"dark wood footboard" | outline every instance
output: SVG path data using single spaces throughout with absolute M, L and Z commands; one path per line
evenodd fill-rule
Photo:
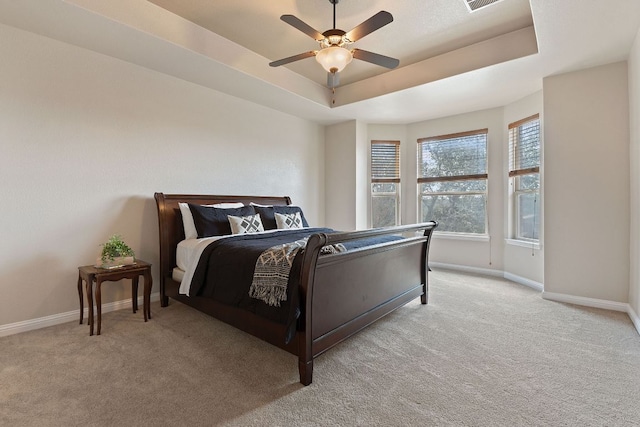
M 311 236 L 307 244 L 302 272 L 301 293 L 302 316 L 298 333 L 300 381 L 307 386 L 312 381 L 313 359 L 335 345 L 387 314 L 420 296 L 423 304 L 427 304 L 428 286 L 428 256 L 431 234 L 436 226 L 435 222 L 421 224 L 360 231 L 347 233 L 318 234 Z M 319 257 L 320 249 L 324 246 L 360 239 L 400 233 L 415 235 L 418 231 L 423 235 L 363 248 L 357 250 Z
M 160 246 L 160 286 L 161 306 L 166 307 L 171 298 L 186 304 L 277 346 L 298 356 L 300 381 L 304 385 L 311 384 L 313 375 L 313 359 L 345 339 L 387 314 L 418 297 L 426 305 L 428 294 L 428 257 L 431 235 L 436 226 L 435 222 L 342 233 L 314 234 L 309 239 L 304 254 L 299 293 L 301 314 L 294 339 L 287 345 L 282 338 L 286 335 L 286 326 L 265 319 L 242 309 L 225 305 L 205 297 L 188 297 L 178 293 L 179 284 L 172 279 L 177 245 L 184 237 L 178 203 L 183 202 L 203 204 L 234 202 L 285 205 L 291 204 L 290 197 L 250 196 L 168 195 L 156 192 L 155 197 L 158 211 Z M 401 233 L 411 237 L 335 254 L 318 256 L 322 247 L 361 239 Z

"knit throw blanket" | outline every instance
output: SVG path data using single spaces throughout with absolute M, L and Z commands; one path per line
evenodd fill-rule
M 287 300 L 287 287 L 291 268 L 294 259 L 299 250 L 305 247 L 308 239 L 304 238 L 290 243 L 274 246 L 266 250 L 261 254 L 256 262 L 253 279 L 249 292 L 250 297 L 262 300 L 268 305 L 279 307 L 282 302 Z M 341 244 L 322 247 L 321 254 L 327 254 L 347 251 L 346 248 Z
M 292 263 L 298 251 L 306 246 L 307 238 L 285 244 L 274 246 L 264 251 L 259 257 L 256 262 L 253 280 L 249 292 L 249 296 L 263 301 L 270 306 L 275 306 L 279 307 L 281 302 L 286 301 L 287 297 L 287 285 Z

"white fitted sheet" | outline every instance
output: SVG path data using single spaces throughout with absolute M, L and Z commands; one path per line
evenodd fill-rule
M 176 261 L 177 269 L 182 271 L 179 292 L 180 294 L 189 295 L 189 290 L 192 277 L 195 269 L 202 253 L 208 244 L 221 238 L 228 237 L 226 236 L 214 236 L 216 237 L 211 237 L 196 239 L 186 239 L 178 243 L 176 251 Z M 177 282 L 175 268 L 172 275 Z
M 207 238 L 196 239 L 198 238 L 184 240 L 178 243 L 176 251 L 176 266 L 181 270 L 186 271 L 189 265 L 193 262 L 194 258 L 198 255 L 199 247 L 204 244 L 205 245 L 221 237 L 209 237 Z
M 172 273 L 173 279 L 181 283 L 179 293 L 185 295 L 189 295 L 189 290 L 195 269 L 204 250 L 210 243 L 223 238 L 231 237 L 234 235 L 227 235 L 223 236 L 218 236 L 195 239 L 186 239 L 178 243 L 176 251 L 176 268 Z M 276 233 L 284 230 L 269 230 L 254 234 Z M 176 279 L 180 276 L 180 280 Z

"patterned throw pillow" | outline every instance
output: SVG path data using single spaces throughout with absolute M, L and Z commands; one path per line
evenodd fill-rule
M 264 231 L 263 225 L 260 218 L 259 214 L 256 214 L 248 216 L 235 216 L 229 215 L 228 218 L 231 228 L 233 234 L 244 234 L 260 232 Z
M 275 213 L 288 214 L 299 212 L 302 222 L 303 227 L 310 227 L 301 208 L 297 206 L 287 205 L 261 206 L 252 205 L 254 208 L 256 213 L 260 214 L 265 230 L 278 229 L 275 219 Z
M 301 216 L 299 212 L 282 214 L 277 212 L 274 214 L 278 230 L 279 229 L 296 229 L 303 228 L 303 224 Z
M 190 209 L 188 203 L 182 203 L 178 203 L 182 219 L 183 228 L 184 228 L 185 239 L 194 239 L 198 237 L 198 233 L 191 210 Z M 208 207 L 220 208 L 227 209 L 232 208 L 234 209 L 241 208 L 245 205 L 241 202 L 233 202 L 229 203 L 221 203 L 201 206 Z

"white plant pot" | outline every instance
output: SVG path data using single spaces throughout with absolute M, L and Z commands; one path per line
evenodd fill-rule
M 112 260 L 113 261 L 103 262 L 101 258 L 97 258 L 95 266 L 101 268 L 106 268 L 106 269 L 122 267 L 123 266 L 135 264 L 135 259 L 132 255 L 127 257 L 117 257 Z

